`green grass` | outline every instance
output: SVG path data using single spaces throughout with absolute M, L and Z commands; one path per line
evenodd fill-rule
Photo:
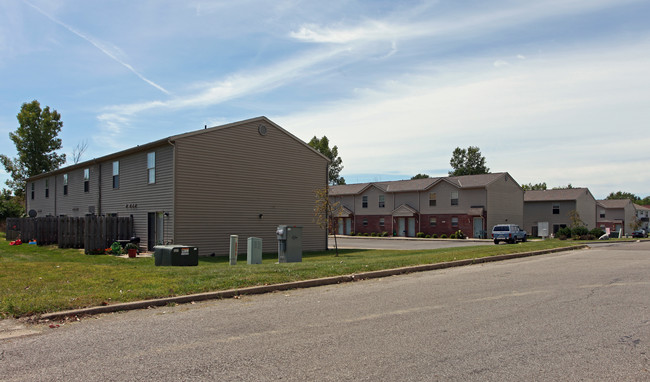
M 264 255 L 262 265 L 247 265 L 245 257 L 240 255 L 237 266 L 230 266 L 227 257 L 201 257 L 197 267 L 155 267 L 153 258 L 124 259 L 109 255 L 84 255 L 81 250 L 32 245 L 10 246 L 6 240 L 4 233 L 0 233 L 0 317 L 15 317 L 114 303 L 264 285 L 401 267 L 412 265 L 425 264 L 568 246 L 577 243 L 573 241 L 548 240 L 541 242 L 529 242 L 516 245 L 478 246 L 448 249 L 399 251 L 393 250 L 339 250 L 340 256 L 334 257 L 334 251 L 305 253 L 302 263 L 277 264 L 277 254 Z

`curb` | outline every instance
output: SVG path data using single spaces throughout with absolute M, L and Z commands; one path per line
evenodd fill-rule
M 586 244 L 568 247 L 492 256 L 487 257 L 413 266 L 354 274 L 276 284 L 235 289 L 164 298 L 122 303 L 43 314 L 37 317 L 42 320 L 52 320 L 63 319 L 67 317 L 90 315 L 147 308 L 166 305 L 170 303 L 188 303 L 207 300 L 231 298 L 241 295 L 254 295 L 286 290 L 308 288 L 376 278 L 455 267 L 527 257 L 559 252 L 589 248 Z

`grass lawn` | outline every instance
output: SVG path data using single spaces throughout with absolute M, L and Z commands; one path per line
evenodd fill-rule
M 237 266 L 230 266 L 227 257 L 200 257 L 198 267 L 155 267 L 153 258 L 126 259 L 108 255 L 84 255 L 82 250 L 30 245 L 10 246 L 4 233 L 0 233 L 0 317 L 16 317 L 93 306 L 108 303 L 125 302 L 294 281 L 416 265 L 529 251 L 575 245 L 574 241 L 549 240 L 541 242 L 530 242 L 513 245 L 476 246 L 449 249 L 397 251 L 393 250 L 339 250 L 340 256 L 335 258 L 334 251 L 303 253 L 303 263 L 276 264 L 277 254 L 265 254 L 261 265 L 247 265 L 245 255 L 239 257 Z

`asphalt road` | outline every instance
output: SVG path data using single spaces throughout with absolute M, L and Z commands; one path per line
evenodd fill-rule
M 433 380 L 520 381 L 594 380 L 599 381 L 650 381 L 650 242 L 601 246 L 591 249 L 384 278 L 317 288 L 98 316 L 52 329 L 45 326 L 31 328 L 39 333 L 0 341 L 0 381 L 163 380 L 294 381 L 385 380 L 429 381 Z
M 472 239 L 460 240 L 429 240 L 409 238 L 384 238 L 362 237 L 350 237 L 346 236 L 340 237 L 337 236 L 336 240 L 340 249 L 347 249 L 351 248 L 358 249 L 394 249 L 398 250 L 405 249 L 433 249 L 468 246 L 483 245 L 494 245 L 493 241 L 489 240 L 476 240 Z M 335 248 L 335 243 L 334 238 L 330 236 L 328 240 L 328 247 L 331 249 Z

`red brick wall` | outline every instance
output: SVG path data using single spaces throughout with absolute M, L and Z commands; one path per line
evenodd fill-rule
M 385 216 L 377 215 L 365 215 L 363 216 L 356 216 L 354 220 L 354 225 L 353 229 L 355 234 L 358 233 L 366 233 L 370 234 L 374 232 L 377 233 L 381 233 L 385 231 L 392 235 L 392 217 L 389 215 Z M 380 219 L 384 217 L 384 226 L 380 226 Z M 369 225 L 365 226 L 363 224 L 363 219 L 367 219 Z
M 415 231 L 430 235 L 436 234 L 438 237 L 444 234 L 448 236 L 453 233 L 460 230 L 468 237 L 473 237 L 473 216 L 465 215 L 443 214 L 425 215 L 415 216 L 416 220 L 416 224 Z M 398 226 L 397 219 L 389 215 L 380 216 L 380 215 L 359 215 L 354 218 L 353 229 L 354 233 L 379 233 L 386 231 L 391 236 Z M 436 227 L 429 226 L 430 217 L 437 217 L 437 223 Z M 452 227 L 452 217 L 458 217 L 458 227 Z M 385 226 L 380 226 L 379 224 L 380 218 L 384 218 Z M 367 219 L 369 225 L 363 226 L 363 220 Z

